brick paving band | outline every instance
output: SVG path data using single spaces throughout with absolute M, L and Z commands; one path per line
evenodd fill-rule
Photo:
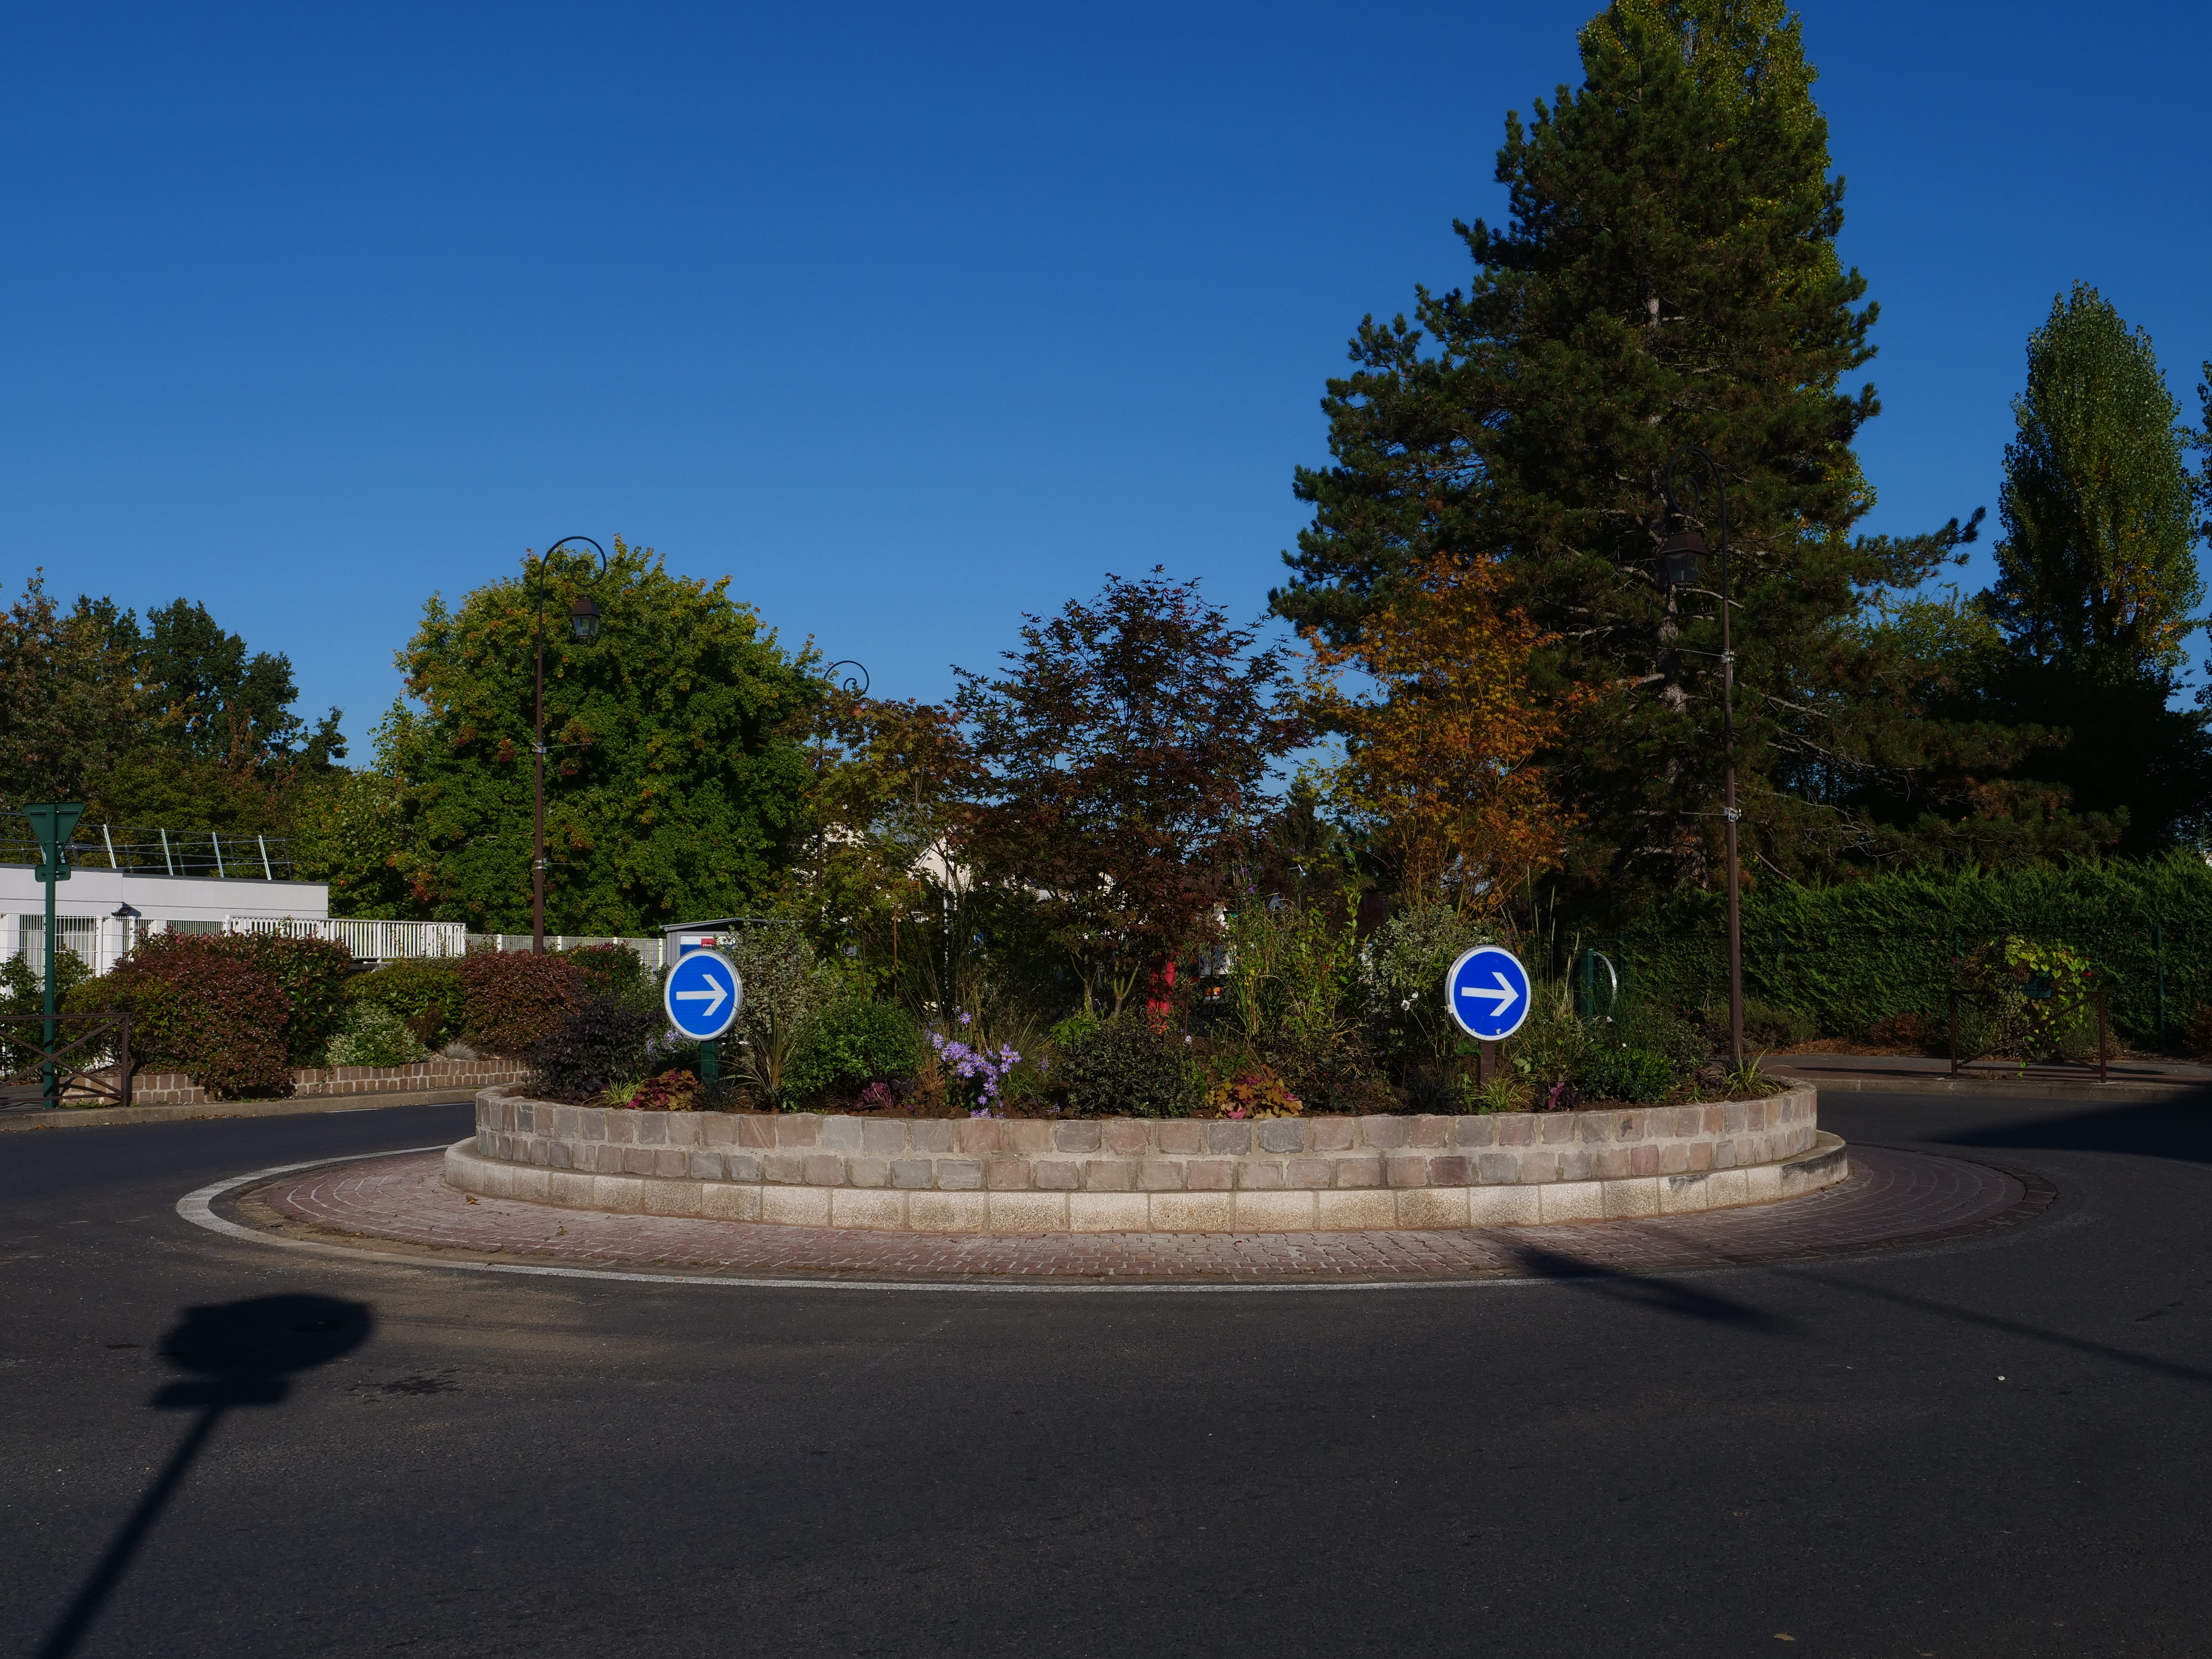
M 1960 1159 L 1855 1145 L 1846 1180 L 1814 1193 L 1765 1206 L 1644 1219 L 1492 1228 L 1310 1233 L 954 1235 L 900 1233 L 568 1210 L 466 1194 L 444 1183 L 441 1152 L 421 1152 L 297 1171 L 234 1194 L 225 1206 L 235 1223 L 284 1236 L 402 1249 L 422 1256 L 674 1274 L 957 1282 L 988 1279 L 1041 1282 L 1390 1282 L 1640 1273 L 1838 1255 L 1967 1236 L 2030 1220 L 2056 1197 L 2047 1182 Z

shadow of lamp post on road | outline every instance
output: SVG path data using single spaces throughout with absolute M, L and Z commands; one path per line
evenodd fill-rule
M 317 1295 L 295 1293 L 191 1309 L 165 1338 L 158 1352 L 168 1363 L 194 1375 L 167 1384 L 148 1402 L 154 1410 L 196 1410 L 198 1415 L 155 1481 L 117 1533 L 37 1653 L 38 1659 L 58 1659 L 75 1652 L 226 1413 L 235 1407 L 276 1406 L 289 1397 L 293 1374 L 331 1363 L 357 1348 L 374 1331 L 374 1311 L 365 1304 Z

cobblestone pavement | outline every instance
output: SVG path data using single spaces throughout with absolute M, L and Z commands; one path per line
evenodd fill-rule
M 2054 1195 L 2046 1183 L 1962 1160 L 1875 1147 L 1853 1147 L 1851 1176 L 1838 1186 L 1781 1203 L 1661 1219 L 1460 1231 L 1282 1234 L 938 1235 L 788 1227 L 690 1218 L 605 1214 L 467 1196 L 443 1184 L 441 1153 L 420 1152 L 340 1164 L 286 1176 L 238 1195 L 227 1207 L 239 1223 L 292 1236 L 399 1246 L 435 1255 L 684 1274 L 963 1280 L 997 1277 L 1070 1281 L 1392 1281 L 1651 1272 L 1838 1255 L 1981 1232 L 2033 1218 Z

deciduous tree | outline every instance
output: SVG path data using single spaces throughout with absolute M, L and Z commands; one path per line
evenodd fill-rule
M 1562 863 L 1571 817 L 1555 800 L 1539 756 L 1559 738 L 1560 700 L 1537 689 L 1529 672 L 1533 654 L 1553 641 L 1504 599 L 1504 574 L 1496 561 L 1435 556 L 1409 572 L 1366 617 L 1353 644 L 1334 647 L 1316 631 L 1310 636 L 1318 673 L 1308 702 L 1317 725 L 1343 733 L 1346 756 L 1332 776 L 1335 798 L 1363 823 L 1395 869 L 1406 896 L 1417 901 L 1444 894 L 1463 911 L 1489 910 L 1534 877 Z M 1346 690 L 1340 671 L 1352 668 L 1373 689 Z
M 633 934 L 683 918 L 725 915 L 775 895 L 805 829 L 802 799 L 809 778 L 805 719 L 823 692 L 809 650 L 793 656 L 727 586 L 671 575 L 653 551 L 617 540 L 604 577 L 587 561 L 556 556 L 547 574 L 545 662 L 547 928 L 556 933 Z M 400 868 L 423 911 L 489 931 L 525 931 L 531 914 L 532 672 L 535 595 L 525 576 L 474 589 L 455 608 L 434 597 L 400 661 L 415 707 L 397 704 L 380 732 L 380 762 L 401 790 Z M 594 641 L 575 641 L 565 623 L 571 603 L 587 584 L 604 620 Z
M 1987 684 L 1986 698 L 2019 722 L 2057 729 L 2065 738 L 2040 752 L 2027 774 L 2064 793 L 2077 811 L 2110 815 L 2119 825 L 2121 851 L 2154 854 L 2200 833 L 2212 784 L 2212 753 L 2204 713 L 2174 707 L 2186 645 L 2205 593 L 2194 548 L 2200 533 L 2185 432 L 2147 333 L 2130 328 L 2095 289 L 2077 283 L 2028 341 L 2027 387 L 2014 404 L 2018 434 L 2006 453 L 1997 579 L 1981 603 L 2003 630 L 2010 653 Z
M 1095 602 L 1072 601 L 1051 618 L 1027 617 L 1006 671 L 995 678 L 961 669 L 957 700 L 983 772 L 967 850 L 988 878 L 1035 888 L 1057 939 L 1082 969 L 1085 1004 L 1103 985 L 1117 1011 L 1149 967 L 1202 933 L 1237 861 L 1249 856 L 1269 806 L 1269 769 L 1304 741 L 1309 726 L 1291 696 L 1287 647 L 1261 643 L 1257 627 L 1241 627 L 1201 597 L 1196 580 L 1173 581 L 1159 568 L 1136 580 L 1110 575 Z
M 2198 532 L 2179 407 L 2166 384 L 2147 332 L 2130 330 L 2115 308 L 2092 287 L 2081 283 L 2055 301 L 2048 320 L 2028 341 L 2027 386 L 2014 404 L 2018 434 L 2007 450 L 1999 512 L 2005 532 L 1993 551 L 1999 574 L 1985 601 L 2017 652 L 2034 665 L 2106 668 L 2129 676 L 2177 670 L 2204 592 L 2194 550 Z

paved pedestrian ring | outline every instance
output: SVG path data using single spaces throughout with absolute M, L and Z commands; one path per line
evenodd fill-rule
M 2047 1182 L 1972 1162 L 1874 1146 L 1850 1149 L 1814 1130 L 1810 1090 L 1765 1103 L 1791 1113 L 1757 1128 L 1733 1105 L 1723 1111 L 1715 1141 L 1767 1136 L 1771 1170 L 1810 1166 L 1820 1177 L 1771 1201 L 1664 1207 L 1626 1215 L 1544 1218 L 1540 1199 L 1501 1220 L 1402 1225 L 1401 1200 L 1452 1187 L 1306 1188 L 1316 1206 L 1336 1193 L 1390 1204 L 1389 1223 L 1370 1227 L 1300 1228 L 939 1231 L 833 1224 L 835 1196 L 817 1223 L 738 1219 L 647 1207 L 645 1193 L 682 1184 L 732 1187 L 729 1176 L 627 1173 L 629 1155 L 703 1157 L 708 1145 L 672 1147 L 623 1140 L 588 1143 L 628 1148 L 619 1176 L 565 1170 L 563 1176 L 654 1183 L 624 1209 L 574 1208 L 454 1185 L 452 1175 L 544 1173 L 550 1195 L 554 1167 L 487 1158 L 478 1141 L 240 1176 L 187 1197 L 179 1212 L 216 1231 L 286 1243 L 501 1271 L 685 1278 L 695 1281 L 1029 1288 L 1376 1286 L 1678 1270 L 1849 1254 L 1985 1232 L 2033 1218 L 2055 1196 Z M 1267 1129 L 1273 1125 L 1149 1124 L 1145 1161 L 1282 1161 L 1318 1155 L 1310 1135 L 1295 1154 L 1255 1134 L 1244 1152 L 1211 1141 L 1221 1128 Z M 549 1143 L 570 1126 L 556 1109 L 494 1094 L 485 1103 L 494 1148 L 513 1151 L 518 1135 Z M 1208 1212 L 1149 1206 L 1176 1194 L 1235 1208 L 1237 1195 L 1294 1190 L 1237 1185 L 1139 1191 L 1148 1219 Z M 1445 1120 L 1395 1119 L 1406 1146 L 1370 1149 L 1389 1180 L 1392 1158 L 1459 1158 L 1466 1152 L 1414 1144 Z M 1072 1204 L 1089 1189 L 889 1188 L 927 1204 L 932 1194 L 976 1200 L 987 1224 L 998 1192 L 1052 1193 Z M 953 1132 L 953 1146 L 940 1154 L 908 1141 L 905 1153 L 957 1159 L 968 1123 L 903 1122 L 892 1127 Z M 1200 1131 L 1210 1143 L 1184 1155 L 1160 1147 L 1159 1130 Z M 1584 1144 L 1538 1137 L 1518 1151 L 1550 1146 L 1562 1172 Z M 1028 1158 L 1031 1167 L 1073 1159 L 1057 1141 Z M 872 1194 L 886 1188 L 790 1183 L 792 1191 Z M 762 1160 L 761 1194 L 772 1189 L 766 1149 L 717 1154 Z M 1097 1128 L 1103 1153 L 1112 1124 L 1023 1124 L 1028 1129 Z M 1630 1174 L 1592 1182 L 1673 1182 L 1675 1177 Z M 1790 1153 L 1783 1146 L 1801 1127 L 1813 1144 Z M 544 1135 L 536 1129 L 538 1110 L 556 1112 Z M 873 1157 L 864 1148 L 834 1154 L 848 1160 Z M 607 1114 L 623 1120 L 689 1115 Z M 1558 1174 L 1541 1188 L 1575 1185 Z M 1674 1190 L 1711 1194 L 1711 1182 Z M 1364 1143 L 1358 1128 L 1346 1158 Z

